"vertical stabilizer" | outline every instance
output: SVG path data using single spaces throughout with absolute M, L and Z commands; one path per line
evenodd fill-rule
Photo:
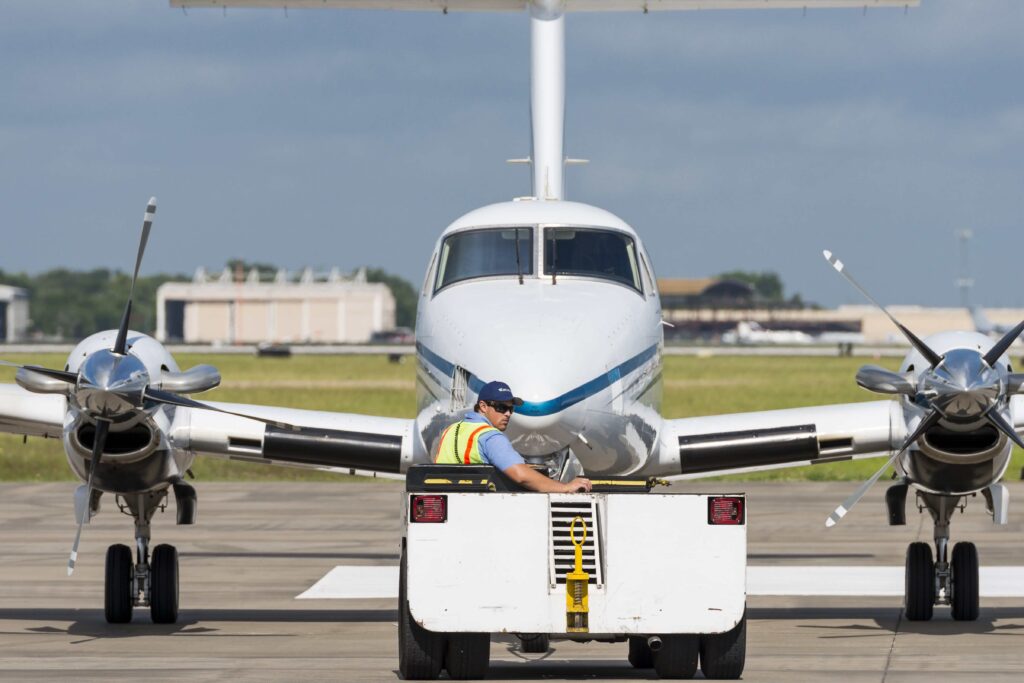
M 531 37 L 531 106 L 533 195 L 540 199 L 563 199 L 565 86 L 565 25 L 564 4 L 559 0 L 533 0 L 530 5 Z

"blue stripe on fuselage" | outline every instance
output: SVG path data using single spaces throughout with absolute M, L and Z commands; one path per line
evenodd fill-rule
M 528 401 L 515 409 L 516 414 L 531 416 L 544 416 L 554 414 L 574 405 L 610 386 L 648 361 L 657 353 L 658 345 L 656 344 L 605 373 L 553 399 L 537 402 Z M 417 341 L 416 347 L 419 354 L 427 361 L 445 375 L 451 377 L 456 366 L 435 353 Z M 474 374 L 469 375 L 469 389 L 478 393 L 485 383 Z

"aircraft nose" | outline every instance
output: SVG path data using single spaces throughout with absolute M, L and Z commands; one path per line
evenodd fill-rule
M 422 339 L 423 348 L 445 350 L 436 354 L 470 374 L 470 402 L 486 381 L 505 381 L 524 404 L 515 410 L 506 433 L 523 455 L 549 455 L 579 441 L 594 411 L 616 412 L 618 405 L 595 406 L 595 399 L 608 401 L 623 377 L 655 354 L 660 340 L 660 319 L 642 296 L 627 287 L 590 281 L 565 279 L 554 286 L 546 280 L 511 286 L 505 282 L 482 282 L 445 292 L 434 304 L 429 337 Z M 480 311 L 481 302 L 493 303 L 482 313 L 466 316 L 466 310 Z
M 515 343 L 515 349 L 501 354 L 484 371 L 493 373 L 479 378 L 483 381 L 500 380 L 508 383 L 514 394 L 523 400 L 523 405 L 517 407 L 508 427 L 508 435 L 521 453 L 533 455 L 546 455 L 577 442 L 586 429 L 588 412 L 595 408 L 591 399 L 614 387 L 630 370 L 626 365 L 639 363 L 645 351 L 640 350 L 643 345 L 610 329 L 600 321 L 588 321 L 577 318 L 564 320 L 554 319 L 542 321 L 547 334 L 522 336 Z M 648 359 L 657 343 L 652 340 L 646 351 Z

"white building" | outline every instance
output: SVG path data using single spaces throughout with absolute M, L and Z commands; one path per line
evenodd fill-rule
M 336 268 L 324 277 L 319 277 L 307 267 L 297 279 L 291 279 L 283 269 L 270 281 L 262 281 L 257 270 L 253 269 L 242 279 L 242 273 L 226 270 L 212 278 L 200 267 L 190 283 L 171 282 L 161 285 L 157 293 L 157 338 L 162 341 L 179 341 L 187 343 L 360 343 L 368 341 L 373 333 L 395 327 L 395 300 L 389 288 L 383 283 L 367 283 L 363 269 L 352 278 L 344 278 Z
M 0 285 L 0 342 L 9 343 L 15 343 L 25 340 L 30 322 L 29 313 L 29 293 L 26 289 L 5 285 Z

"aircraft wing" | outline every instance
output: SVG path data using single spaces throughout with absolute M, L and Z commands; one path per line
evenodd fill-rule
M 269 425 L 253 420 L 201 409 L 177 408 L 170 432 L 171 443 L 176 447 L 192 451 L 196 454 L 249 462 L 283 465 L 353 474 L 398 478 L 413 461 L 421 443 L 412 419 L 395 418 L 220 402 L 206 402 L 215 408 L 283 422 L 298 426 L 295 430 Z
M 19 435 L 47 437 L 61 439 L 67 402 L 63 395 L 32 393 L 15 384 L 0 384 L 0 431 Z
M 903 411 L 898 401 L 884 400 L 846 404 L 665 420 L 662 427 L 657 465 L 658 475 L 673 478 L 693 478 L 764 470 L 889 455 L 908 436 Z
M 456 12 L 471 11 L 523 11 L 531 4 L 530 0 L 170 0 L 171 7 L 196 8 L 287 8 L 291 9 L 318 8 L 404 10 Z M 724 9 L 776 9 L 894 7 L 918 6 L 920 0 L 564 0 L 565 11 L 630 11 L 637 12 Z M 538 2 L 539 5 L 559 5 L 554 2 Z

